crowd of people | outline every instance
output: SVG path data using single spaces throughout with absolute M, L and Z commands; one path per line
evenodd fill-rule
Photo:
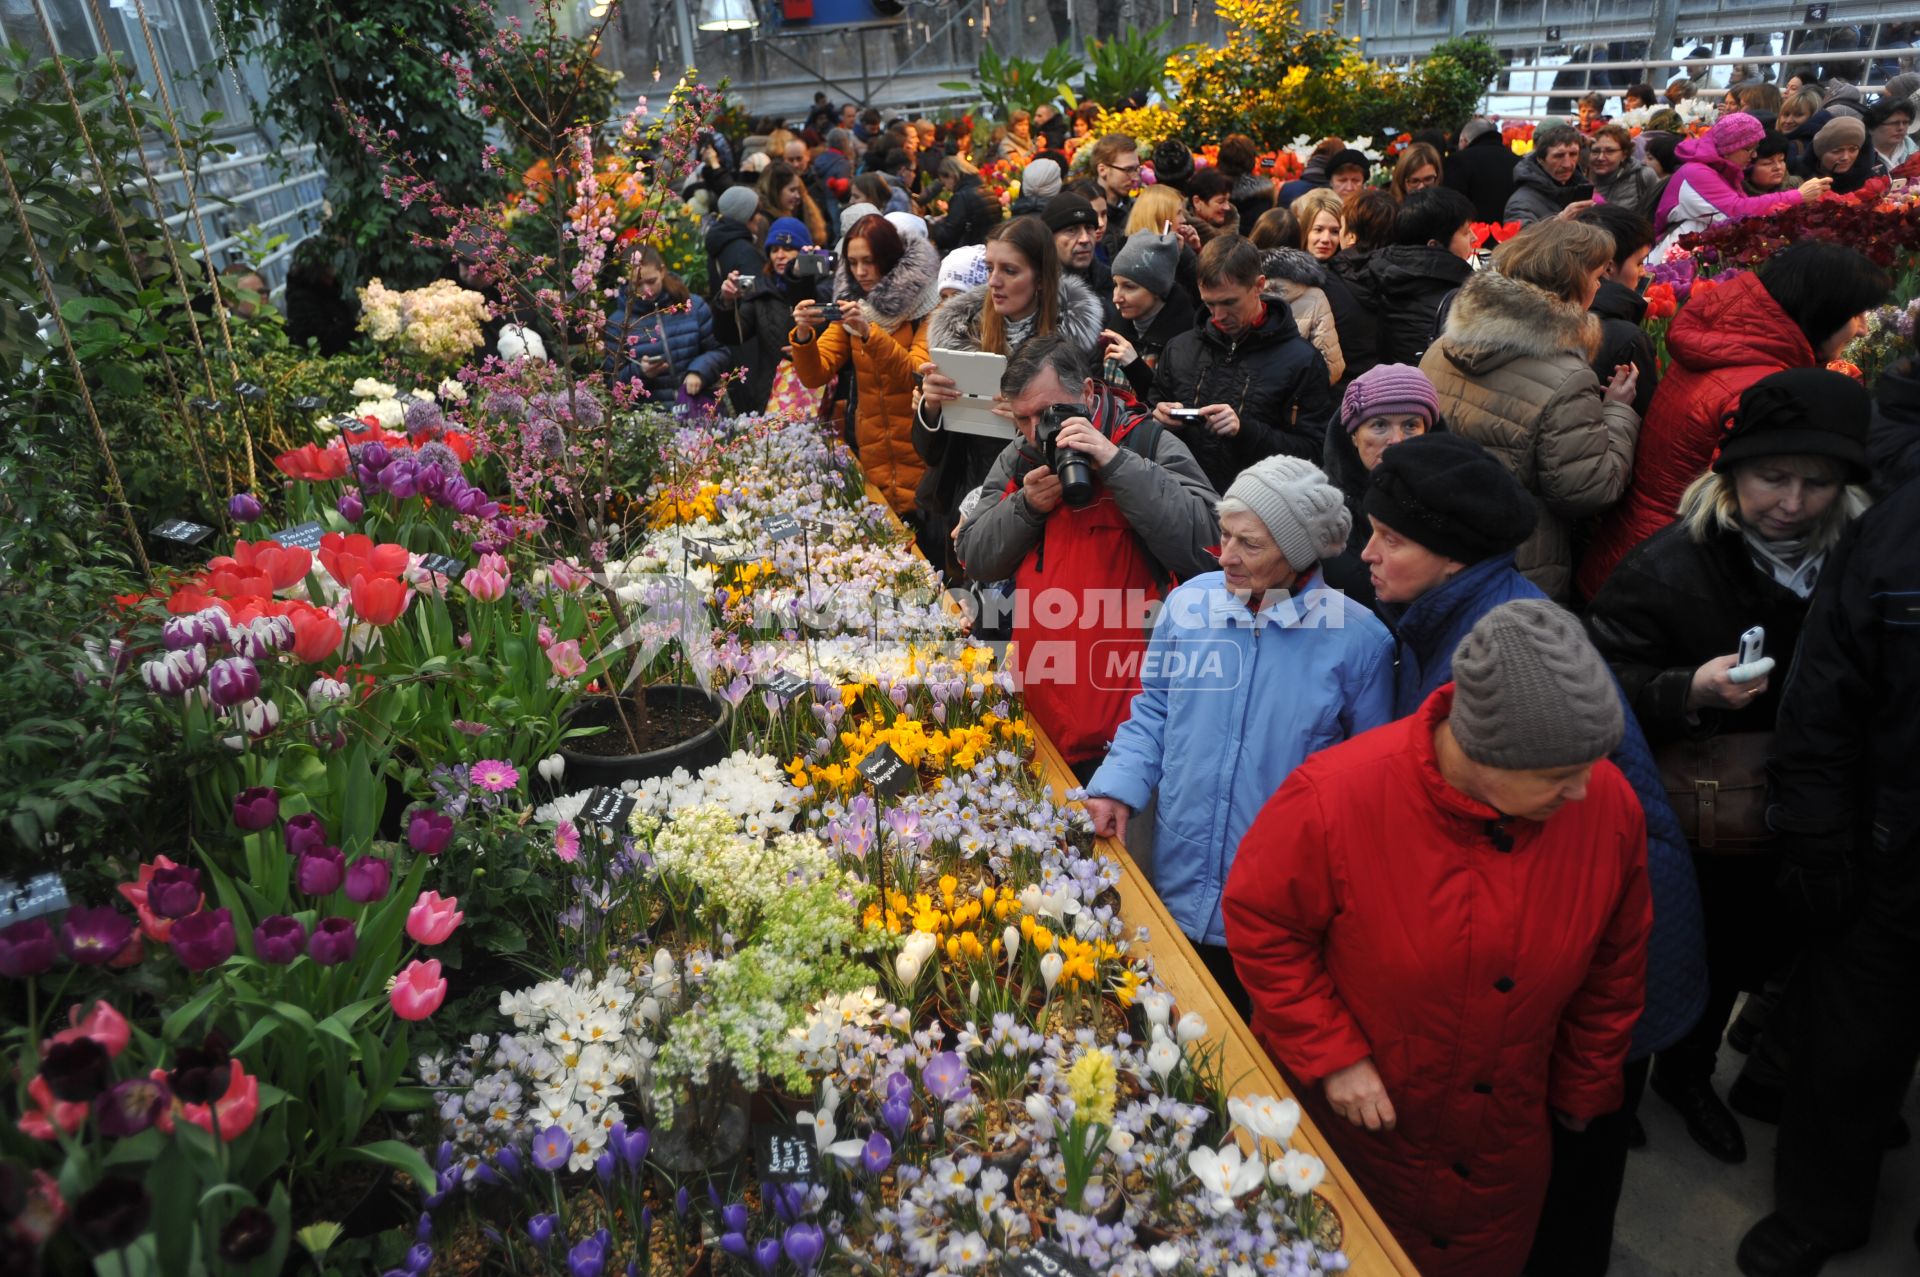
M 707 206 L 711 297 L 692 296 L 653 256 L 608 320 L 609 368 L 692 411 L 805 413 L 842 427 L 875 487 L 953 584 L 972 591 L 979 635 L 1012 639 L 1029 709 L 1076 771 L 1097 830 L 1139 847 L 1168 908 L 1423 1274 L 1604 1274 L 1643 1088 L 1675 1107 L 1700 1146 L 1728 1163 L 1747 1156 L 1734 1110 L 1781 1128 L 1776 1207 L 1742 1241 L 1736 1263 L 1754 1277 L 1809 1273 L 1869 1236 L 1877 1172 L 1920 1053 L 1920 792 L 1905 774 L 1920 747 L 1920 360 L 1897 362 L 1870 395 L 1828 366 L 1892 290 L 1888 275 L 1848 244 L 1806 240 L 1687 304 L 1667 332 L 1665 371 L 1644 326 L 1646 265 L 1688 231 L 1913 172 L 1916 75 L 1869 100 L 1845 84 L 1737 84 L 1712 126 L 1688 136 L 1643 85 L 1622 96 L 1646 121 L 1626 128 L 1595 98 L 1516 155 L 1491 119 L 1417 136 L 1387 171 L 1340 139 L 1326 139 L 1284 183 L 1244 135 L 1220 138 L 1215 160 L 1101 131 L 1099 107 L 1016 113 L 980 144 L 948 127 L 818 102 L 803 126 L 709 147 L 689 194 Z M 1715 1058 L 1739 1004 L 1730 1039 L 1749 1059 L 1726 1099 L 1713 1085 Z M 977 167 L 990 158 L 1019 172 L 1018 190 L 996 196 Z M 1483 260 L 1477 221 L 1523 224 Z

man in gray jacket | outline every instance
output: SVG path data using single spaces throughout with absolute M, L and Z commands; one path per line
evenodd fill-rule
M 957 553 L 969 577 L 982 583 L 1013 579 L 1012 631 L 1029 711 L 1084 780 L 1101 761 L 1139 686 L 1139 665 L 1157 603 L 1174 581 L 1215 569 L 1210 550 L 1218 541 L 1217 496 L 1187 447 L 1130 399 L 1092 378 L 1083 353 L 1061 337 L 1031 338 L 1009 359 L 1000 391 L 1020 433 L 998 456 L 958 536 Z

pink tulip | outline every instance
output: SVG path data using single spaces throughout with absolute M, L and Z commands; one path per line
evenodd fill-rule
M 558 559 L 550 567 L 550 579 L 557 588 L 567 592 L 575 592 L 591 582 L 589 574 L 573 564 L 570 560 Z
M 422 892 L 409 912 L 406 927 L 407 933 L 415 942 L 427 946 L 435 946 L 445 942 L 452 934 L 464 917 L 458 906 L 457 897 L 441 897 L 437 892 L 429 890 Z
M 420 1021 L 430 1016 L 443 1004 L 448 988 L 448 981 L 441 976 L 441 963 L 437 960 L 414 960 L 402 969 L 393 980 L 390 995 L 390 1003 L 397 1017 L 410 1021 Z
M 467 571 L 462 578 L 462 584 L 473 598 L 482 602 L 494 602 L 502 598 L 506 590 L 506 578 L 499 573 L 483 567 L 476 567 Z
M 547 649 L 546 654 L 555 675 L 561 678 L 577 678 L 587 673 L 587 664 L 581 653 L 578 640 L 568 640 L 555 643 Z
M 117 1057 L 129 1045 L 131 1029 L 128 1022 L 123 1015 L 103 1000 L 97 1000 L 83 1019 L 81 1005 L 77 1003 L 70 1008 L 69 1021 L 73 1027 L 54 1034 L 40 1044 L 43 1054 L 53 1044 L 70 1042 L 82 1037 L 91 1038 L 102 1046 L 110 1057 Z
M 492 552 L 488 552 L 479 556 L 476 566 L 483 570 L 491 571 L 498 574 L 504 579 L 510 579 L 511 574 L 508 564 L 502 555 Z

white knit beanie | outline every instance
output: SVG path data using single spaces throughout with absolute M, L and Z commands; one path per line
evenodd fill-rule
M 1307 572 L 1325 559 L 1335 557 L 1345 548 L 1351 528 L 1351 517 L 1342 494 L 1320 469 L 1300 458 L 1274 455 L 1246 468 L 1230 486 L 1223 500 L 1240 502 L 1261 520 L 1295 572 Z

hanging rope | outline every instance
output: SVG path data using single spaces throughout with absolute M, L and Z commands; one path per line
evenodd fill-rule
M 175 406 L 177 421 L 183 425 L 209 498 L 216 507 L 219 520 L 225 527 L 228 517 L 224 506 L 215 499 L 217 493 L 197 431 L 193 426 L 173 362 L 163 341 L 157 345 L 169 390 Z M 64 59 L 56 54 L 53 59 L 102 194 L 111 208 L 116 193 L 94 144 Z M 142 280 L 141 271 L 118 215 L 112 218 L 115 234 L 134 286 L 140 288 Z M 34 8 L 49 48 L 56 47 L 43 0 L 34 0 Z M 158 321 L 154 311 L 143 305 L 149 324 Z M 169 233 L 161 222 L 162 234 Z
M 106 471 L 110 493 L 119 508 L 129 541 L 145 581 L 150 589 L 154 584 L 153 574 L 107 438 L 96 409 L 59 304 L 50 273 L 41 254 L 5 153 L 0 150 L 0 170 L 40 282 L 42 291 L 65 350 L 69 366 L 89 420 Z

